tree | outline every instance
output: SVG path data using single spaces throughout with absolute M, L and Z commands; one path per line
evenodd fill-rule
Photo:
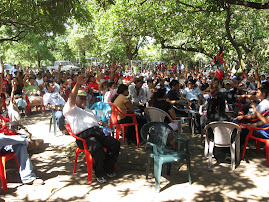
M 46 34 L 51 32 L 56 33 L 64 33 L 66 27 L 65 24 L 69 18 L 73 17 L 78 20 L 82 23 L 88 22 L 90 15 L 85 8 L 85 0 L 27 0 L 29 1 L 21 0 L 2 0 L 0 3 L 0 9 L 1 13 L 0 18 L 0 43 L 7 41 L 19 41 L 24 38 L 30 33 L 39 34 Z

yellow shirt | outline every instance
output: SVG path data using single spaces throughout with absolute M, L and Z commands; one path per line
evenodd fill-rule
M 117 106 L 121 112 L 126 113 L 127 113 L 127 108 L 126 103 L 130 101 L 126 98 L 127 97 L 121 94 L 118 95 L 118 96 L 113 103 L 113 104 Z M 122 115 L 123 114 L 118 113 L 117 118 L 119 120 L 123 119 L 124 118 L 126 117 Z

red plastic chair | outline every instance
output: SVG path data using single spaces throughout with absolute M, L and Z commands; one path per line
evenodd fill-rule
M 4 93 L 1 93 L 1 95 L 3 102 L 3 107 L 5 111 L 7 110 L 6 103 L 6 98 Z
M 77 139 L 82 141 L 84 149 L 80 149 L 77 145 L 76 150 L 75 161 L 74 166 L 73 173 L 76 173 L 77 163 L 77 159 L 80 152 L 81 152 L 85 153 L 87 166 L 88 176 L 88 182 L 91 183 L 92 183 L 92 176 L 93 164 L 93 160 L 91 155 L 88 149 L 87 145 L 86 140 L 75 135 L 72 131 L 69 124 L 67 122 L 66 127 L 66 129 L 70 135 Z
M 0 159 L 1 157 L 0 166 L 0 176 L 2 184 L 3 191 L 4 193 L 8 191 L 6 177 L 6 168 L 5 166 L 7 161 L 13 159 L 15 159 L 17 163 L 17 165 L 19 170 L 20 166 L 16 156 L 15 153 L 0 153 Z
M 1 114 L 0 116 L 0 131 L 1 133 L 5 133 L 5 135 L 18 135 L 18 133 L 16 133 L 12 132 L 12 130 L 8 128 L 7 129 L 7 125 L 6 122 L 9 121 L 9 118 L 3 117 Z
M 7 192 L 8 191 L 7 187 L 6 174 L 6 170 L 5 165 L 8 160 L 15 159 L 17 163 L 18 168 L 20 168 L 20 166 L 19 164 L 16 156 L 15 153 L 11 152 L 13 153 L 0 153 L 0 159 L 1 157 L 0 166 L 0 176 L 2 184 L 3 190 L 3 192 Z M 1 120 L 0 127 L 0 131 L 1 133 L 5 133 L 5 135 L 18 135 L 18 134 L 11 131 L 11 129 L 8 129 L 6 123 L 6 121 L 9 121 L 9 119 L 4 117 L 1 114 L 0 117 L 0 122 Z
M 243 151 L 242 154 L 242 159 L 241 157 L 242 161 L 244 158 L 244 154 L 245 156 L 246 149 L 249 139 L 250 138 L 256 140 L 256 151 L 257 153 L 260 149 L 260 142 L 264 142 L 266 146 L 266 160 L 268 166 L 269 164 L 269 139 L 260 138 L 255 136 L 253 136 L 253 131 L 256 130 L 260 130 L 264 131 L 269 129 L 269 126 L 265 128 L 250 127 L 247 125 L 243 124 L 239 124 L 241 128 L 249 129 L 249 132 L 247 136 L 246 137 L 246 138 Z
M 116 128 L 116 139 L 119 140 L 119 137 L 121 129 L 122 127 L 122 131 L 123 143 L 125 140 L 125 133 L 126 127 L 134 125 L 135 127 L 136 133 L 137 147 L 139 147 L 139 134 L 137 121 L 136 116 L 135 114 L 126 114 L 122 112 L 118 109 L 118 107 L 111 103 L 108 104 L 112 107 L 112 113 L 110 119 L 110 127 L 111 129 L 114 125 Z M 133 121 L 132 123 L 119 124 L 117 118 L 118 113 L 124 116 L 128 116 L 132 117 Z
M 30 107 L 31 109 L 30 104 L 27 94 L 26 97 L 25 95 L 27 105 L 26 108 L 26 112 L 29 117 L 30 111 Z M 38 106 L 40 105 L 36 105 L 36 111 L 38 111 Z M 43 107 L 45 113 L 45 107 L 43 104 L 42 108 Z M 41 96 L 43 97 L 42 94 Z

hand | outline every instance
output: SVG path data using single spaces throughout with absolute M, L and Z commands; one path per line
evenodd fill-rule
M 240 120 L 244 119 L 244 116 L 242 114 L 241 116 L 237 116 L 237 120 L 242 121 Z
M 256 108 L 256 104 L 255 103 L 251 103 L 250 106 L 251 107 L 255 110 Z
M 84 82 L 84 75 L 79 75 L 77 78 L 77 83 L 78 85 L 82 85 Z
M 99 121 L 98 124 L 102 126 L 104 125 L 104 122 L 103 121 Z
M 258 71 L 259 67 L 259 63 L 258 63 L 255 70 Z

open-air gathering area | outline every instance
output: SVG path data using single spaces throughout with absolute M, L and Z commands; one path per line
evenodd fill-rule
M 0 5 L 0 179 L 0 201 L 198 201 L 269 201 L 269 50 L 269 0 L 124 0 L 1 0 Z

